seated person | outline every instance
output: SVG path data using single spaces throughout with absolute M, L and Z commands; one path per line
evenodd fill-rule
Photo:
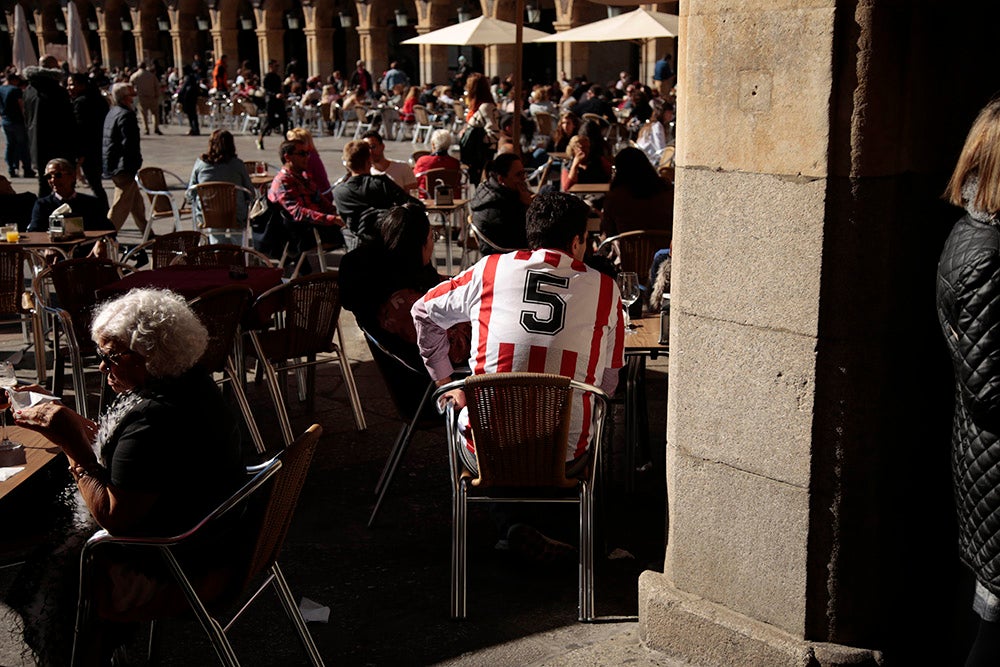
M 483 255 L 500 252 L 504 249 L 512 250 L 526 248 L 525 215 L 532 198 L 525 179 L 525 170 L 520 158 L 514 152 L 498 154 L 487 166 L 487 178 L 477 189 L 470 205 L 473 222 L 486 238 L 479 238 L 479 248 Z
M 448 129 L 437 129 L 431 134 L 430 141 L 432 152 L 417 159 L 413 170 L 416 176 L 418 188 L 430 196 L 424 173 L 430 169 L 443 168 L 461 170 L 461 164 L 457 158 L 451 156 L 448 152 L 453 142 L 453 135 Z
M 611 179 L 611 165 L 609 160 L 591 149 L 591 143 L 588 137 L 582 134 L 574 137 L 570 140 L 567 150 L 568 160 L 564 162 L 561 177 L 561 188 L 564 192 L 568 192 L 572 186 L 578 183 L 609 183 Z
M 661 178 L 651 164 L 643 151 L 635 147 L 625 147 L 615 157 L 615 175 L 610 185 L 610 189 L 603 201 L 601 231 L 607 237 L 635 230 L 659 230 L 672 231 L 673 187 Z
M 337 210 L 345 225 L 344 235 L 349 250 L 378 238 L 377 221 L 380 211 L 411 202 L 422 206 L 418 200 L 410 196 L 387 175 L 371 175 L 372 159 L 370 145 L 364 141 L 350 141 L 343 148 L 343 160 L 350 174 L 349 178 L 334 188 L 334 199 Z
M 213 131 L 210 137 L 207 152 L 202 154 L 195 162 L 190 176 L 187 197 L 192 203 L 193 214 L 196 220 L 200 215 L 200 202 L 190 188 L 201 183 L 222 181 L 241 186 L 253 191 L 253 186 L 244 161 L 238 157 L 233 136 L 229 131 L 218 129 Z M 245 193 L 237 191 L 237 199 L 236 220 L 246 224 L 250 203 Z
M 164 290 L 138 289 L 98 307 L 91 328 L 108 386 L 118 395 L 99 423 L 92 422 L 58 401 L 41 403 L 15 412 L 16 424 L 43 432 L 62 448 L 69 462 L 78 495 L 88 510 L 45 544 L 23 567 L 6 600 L 23 616 L 25 639 L 42 664 L 69 664 L 73 622 L 77 598 L 81 544 L 100 526 L 115 536 L 173 536 L 190 529 L 245 482 L 239 426 L 211 375 L 196 365 L 208 343 L 208 333 L 181 296 Z M 105 552 L 93 582 L 97 642 L 87 647 L 80 664 L 109 664 L 114 625 L 148 618 L 175 599 L 160 556 L 142 559 L 127 551 Z M 220 531 L 186 564 L 197 575 L 213 574 L 212 583 L 224 590 L 221 559 L 211 557 L 216 540 L 232 540 L 231 531 Z M 41 391 L 36 385 L 14 389 Z M 69 495 L 66 502 L 75 505 L 77 500 Z
M 115 230 L 114 226 L 107 217 L 108 208 L 97 197 L 76 192 L 76 169 L 67 159 L 55 158 L 47 163 L 44 173 L 53 190 L 51 194 L 37 199 L 31 213 L 31 219 L 26 231 L 33 232 L 47 232 L 49 225 L 49 216 L 62 204 L 68 204 L 74 216 L 83 218 L 84 229 L 88 231 Z
M 309 152 L 305 170 L 325 198 L 332 203 L 332 187 L 324 164 L 316 149 L 312 133 L 307 129 L 300 126 L 287 130 L 286 140 L 301 142 Z
M 431 378 L 440 386 L 450 382 L 453 367 L 449 357 L 447 329 L 460 322 L 472 322 L 470 366 L 474 374 L 504 372 L 551 372 L 599 386 L 612 396 L 623 364 L 624 334 L 621 299 L 614 279 L 586 266 L 582 261 L 587 248 L 586 233 L 588 206 L 574 195 L 555 192 L 537 195 L 527 210 L 527 234 L 530 251 L 487 256 L 452 280 L 437 286 L 415 303 L 411 311 L 416 327 L 418 345 Z M 574 398 L 565 456 L 568 477 L 582 473 L 588 461 L 591 433 L 584 398 L 577 394 Z M 515 526 L 523 525 L 509 517 L 498 520 L 501 539 L 517 538 Z M 472 440 L 460 452 L 464 465 L 474 472 L 478 469 Z M 461 410 L 465 407 L 465 394 L 460 389 L 447 394 Z
M 332 205 L 306 171 L 310 154 L 304 141 L 286 141 L 281 144 L 279 151 L 282 167 L 273 179 L 267 194 L 268 201 L 280 205 L 284 212 L 285 231 L 290 243 L 290 258 L 297 258 L 301 253 L 315 246 L 313 227 L 319 227 L 321 242 L 336 247 L 342 246 L 344 242 L 340 230 L 345 224 Z
M 385 144 L 380 134 L 373 130 L 365 133 L 361 138 L 369 145 L 372 161 L 372 166 L 370 171 L 371 175 L 385 175 L 390 178 L 406 192 L 416 189 L 418 182 L 408 163 L 396 160 L 392 160 L 385 156 Z
M 38 196 L 31 192 L 16 193 L 9 180 L 0 174 L 0 225 L 16 225 L 19 231 L 27 231 L 30 222 L 32 211 Z
M 448 278 L 436 272 L 431 262 L 434 250 L 434 235 L 425 210 L 418 205 L 407 204 L 391 208 L 381 214 L 378 226 L 381 242 L 365 244 L 347 253 L 341 260 L 339 267 L 340 296 L 343 307 L 354 313 L 359 325 L 396 354 L 420 363 L 416 343 L 416 331 L 409 313 L 413 303 L 427 291 Z M 471 329 L 460 326 L 449 332 L 452 363 L 461 364 L 468 360 Z

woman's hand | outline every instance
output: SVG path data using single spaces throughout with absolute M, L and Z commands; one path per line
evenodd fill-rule
M 16 425 L 42 431 L 61 447 L 73 464 L 85 466 L 96 462 L 96 457 L 91 446 L 97 431 L 96 423 L 80 415 L 68 407 L 56 402 L 48 402 L 13 412 Z

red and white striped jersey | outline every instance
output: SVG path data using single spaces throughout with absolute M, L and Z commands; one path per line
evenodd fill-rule
M 438 379 L 450 375 L 450 365 L 441 364 L 440 332 L 462 321 L 472 321 L 470 364 L 473 374 L 518 371 L 553 373 L 598 386 L 604 382 L 605 371 L 623 367 L 624 333 L 619 290 L 614 280 L 561 251 L 540 249 L 488 256 L 458 276 L 431 289 L 413 308 L 419 344 L 433 378 Z M 574 402 L 566 460 L 572 460 L 584 453 L 589 441 L 592 403 L 578 395 Z M 447 361 L 447 344 L 443 352 Z

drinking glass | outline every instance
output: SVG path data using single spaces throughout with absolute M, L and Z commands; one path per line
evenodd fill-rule
M 267 163 L 263 161 L 257 161 L 255 167 L 255 171 L 257 175 L 266 175 L 267 171 Z
M 624 305 L 624 320 L 626 332 L 631 333 L 632 327 L 629 314 L 629 307 L 639 299 L 639 283 L 637 274 L 634 272 L 623 272 L 618 275 L 617 280 L 620 291 L 622 301 Z
M 0 363 L 0 388 L 6 390 L 17 385 L 17 380 L 13 363 L 9 361 L 4 361 Z M 6 414 L 11 402 L 7 391 L 4 391 L 4 395 L 3 399 L 5 403 L 0 411 L 0 429 L 2 429 L 2 439 L 0 439 L 0 447 L 9 448 L 19 444 L 10 440 L 7 436 L 6 425 Z

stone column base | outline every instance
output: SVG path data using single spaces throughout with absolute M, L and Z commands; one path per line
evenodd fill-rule
M 881 652 L 826 643 L 808 642 L 769 625 L 734 612 L 725 607 L 674 588 L 661 573 L 646 571 L 639 577 L 639 624 L 640 640 L 646 648 L 661 652 L 670 658 L 681 660 L 693 667 L 718 667 L 733 665 L 771 667 L 828 667 L 853 666 L 874 667 L 882 663 Z

